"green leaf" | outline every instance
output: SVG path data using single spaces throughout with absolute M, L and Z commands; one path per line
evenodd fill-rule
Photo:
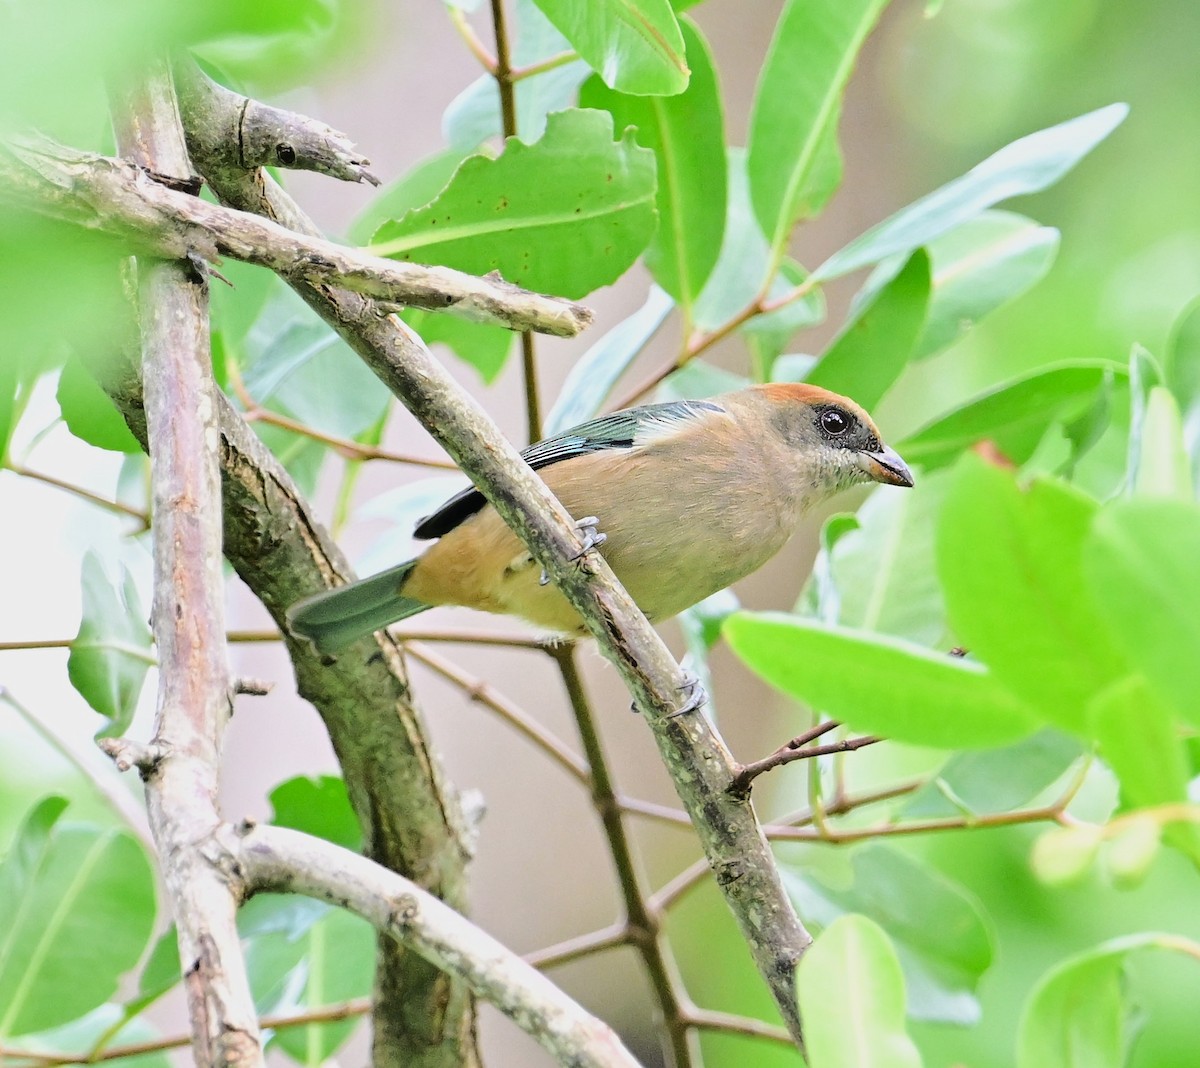
M 151 636 L 132 575 L 122 563 L 117 583 L 112 581 L 99 557 L 89 550 L 82 563 L 82 592 L 83 614 L 79 632 L 72 643 L 68 661 L 68 673 L 72 684 L 94 710 L 111 720 L 102 733 L 106 735 L 120 735 L 132 720 L 148 669 L 154 662 L 151 646 Z
M 784 692 L 857 731 L 879 734 L 897 741 L 940 748 L 980 747 L 1004 743 L 1028 734 L 1035 727 L 1029 711 L 980 664 L 934 652 L 891 637 L 818 624 L 803 618 L 769 613 L 737 613 L 726 622 L 724 634 L 734 652 L 756 673 Z
M 793 337 L 800 330 L 820 323 L 827 317 L 824 293 L 819 289 L 811 289 L 798 298 L 790 299 L 774 311 L 751 316 L 740 329 L 755 358 L 756 381 L 800 381 L 800 376 L 790 377 L 791 368 L 779 358 Z M 793 260 L 785 259 L 780 265 L 767 294 L 768 301 L 780 299 L 793 292 L 807 280 L 807 272 Z M 811 371 L 811 360 L 802 373 Z
M 744 148 L 730 147 L 727 151 L 728 201 L 724 235 L 719 257 L 698 300 L 694 313 L 698 328 L 708 331 L 715 329 L 730 319 L 753 301 L 764 283 L 770 262 L 770 249 L 752 209 L 746 169 L 746 154 Z
M 1172 392 L 1183 415 L 1185 443 L 1193 472 L 1200 476 L 1200 300 L 1196 300 L 1184 311 L 1174 325 L 1171 337 L 1167 347 L 1164 369 L 1165 383 Z
M 1037 192 L 1057 182 L 1119 125 L 1129 111 L 1125 104 L 1113 104 L 1012 142 L 963 175 L 904 208 L 846 245 L 812 273 L 823 282 L 925 245 L 996 204 L 1016 196 Z
M 304 942 L 303 985 L 293 990 L 287 1002 L 276 1006 L 275 1011 L 300 1012 L 365 996 L 371 993 L 375 968 L 376 942 L 374 929 L 362 919 L 341 909 L 332 909 L 310 929 Z M 306 1025 L 277 1030 L 270 1042 L 299 1062 L 317 1068 L 326 1063 L 359 1025 L 360 1020 L 351 1018 L 341 1021 Z
M 72 356 L 67 359 L 60 375 L 56 395 L 64 421 L 73 435 L 96 447 L 123 453 L 141 453 L 141 448 L 110 398 L 99 386 L 78 357 Z
M 840 914 L 857 913 L 881 925 L 895 945 L 909 992 L 909 1015 L 917 1018 L 966 1024 L 978 1021 L 979 1012 L 974 993 L 981 977 L 992 964 L 995 940 L 977 899 L 923 861 L 876 842 L 854 850 L 851 859 L 852 879 L 823 877 L 819 869 L 783 867 L 786 884 L 802 916 L 826 927 Z
M 1113 502 L 1099 514 L 1083 550 L 1083 570 L 1088 592 L 1098 607 L 1101 616 L 1129 660 L 1190 725 L 1200 728 L 1200 658 L 1194 654 L 1200 647 L 1200 506 L 1189 502 L 1134 500 Z
M 737 597 L 731 590 L 727 589 L 713 594 L 680 613 L 677 618 L 687 651 L 685 665 L 696 677 L 710 699 L 705 708 L 715 717 L 713 702 L 714 689 L 708 655 L 719 639 L 724 621 L 741 607 Z
M 812 584 L 820 578 L 832 584 L 836 599 L 836 610 L 829 614 L 832 596 L 824 597 L 826 612 L 821 619 L 848 627 L 894 635 L 932 648 L 946 637 L 945 611 L 934 565 L 934 530 L 949 485 L 948 477 L 941 473 L 919 479 L 911 491 L 904 493 L 872 493 L 858 511 L 855 526 L 836 539 L 822 565 L 822 575 L 814 565 Z M 811 605 L 815 598 L 807 588 L 801 599 Z
M 674 301 L 661 289 L 653 285 L 643 306 L 618 324 L 594 343 L 569 372 L 556 403 L 545 420 L 544 435 L 552 436 L 583 422 L 600 412 L 616 383 L 644 348 L 674 306 Z
M 835 137 L 843 95 L 859 49 L 885 6 L 887 0 L 789 0 L 779 19 L 755 93 L 749 131 L 748 168 L 751 198 L 758 221 L 772 249 L 782 248 L 796 220 L 814 214 L 825 203 L 840 179 L 840 161 Z
M 1034 844 L 1030 859 L 1031 870 L 1039 881 L 1048 886 L 1062 887 L 1081 882 L 1092 869 L 1098 856 L 1103 835 L 1103 828 L 1093 824 L 1074 825 L 1053 827 L 1039 835 Z
M 914 349 L 913 359 L 921 360 L 950 346 L 987 315 L 1024 293 L 1046 275 L 1058 254 L 1060 231 L 1010 212 L 991 210 L 971 219 L 930 244 L 928 250 L 932 263 L 932 295 L 924 330 Z
M 952 626 L 960 641 L 990 667 L 996 679 L 1041 713 L 1049 723 L 1087 735 L 1086 706 L 1091 697 L 1125 672 L 1122 653 L 1114 646 L 1090 597 L 1082 568 L 1082 551 L 1097 505 L 1062 483 L 1037 478 L 1026 490 L 1019 488 L 1011 472 L 993 467 L 969 455 L 957 470 L 941 516 L 937 545 L 938 569 Z
M 137 962 L 152 932 L 155 919 L 154 879 L 142 847 L 126 832 L 82 826 L 57 826 L 48 832 L 48 811 L 44 803 L 20 832 L 12 854 L 19 858 L 14 870 L 7 859 L 0 873 L 0 913 L 6 920 L 0 935 L 0 1036 L 5 1037 L 55 1027 L 80 1016 L 105 1002 L 115 992 L 119 977 Z
M 464 319 L 409 308 L 402 313 L 401 318 L 418 332 L 428 345 L 444 344 L 476 370 L 485 384 L 493 384 L 503 369 L 513 347 L 514 333 L 502 327 L 472 322 Z
M 692 72 L 687 90 L 675 96 L 632 96 L 611 91 L 595 78 L 584 85 L 579 105 L 610 111 L 616 128 L 636 127 L 638 143 L 655 151 L 658 185 L 656 204 L 660 224 L 645 254 L 646 265 L 657 282 L 677 301 L 690 321 L 692 308 L 715 265 L 720 251 L 726 215 L 726 161 L 721 100 L 711 53 L 701 31 L 686 17 L 680 21 Z
M 875 406 L 900 375 L 910 358 L 925 322 L 930 293 L 930 261 L 924 250 L 917 249 L 894 278 L 874 295 L 870 302 L 859 308 L 828 347 L 808 379 L 811 383 L 852 397 L 861 405 L 869 409 Z
M 469 153 L 476 149 L 478 141 L 464 148 L 452 147 L 420 160 L 404 175 L 379 189 L 364 210 L 357 215 L 348 228 L 347 239 L 354 244 L 366 244 L 374 232 L 387 221 L 401 216 L 411 210 L 422 207 L 432 201 L 447 185 L 455 171 Z M 489 74 L 486 79 L 494 85 L 495 81 Z
M 1184 438 L 1181 416 L 1175 397 L 1163 386 L 1155 385 L 1150 389 L 1146 399 L 1145 417 L 1136 428 L 1138 439 L 1136 449 L 1137 467 L 1130 472 L 1133 492 L 1138 497 L 1165 497 L 1188 501 L 1192 499 L 1192 474 Z M 1131 439 L 1135 431 L 1131 426 Z
M 573 0 L 536 0 L 537 6 L 609 87 L 622 92 L 641 95 L 670 95 L 682 92 L 688 86 L 688 68 L 684 53 L 684 42 L 669 0 L 590 0 L 585 5 Z
M 925 819 L 1011 811 L 1029 802 L 1061 777 L 1082 752 L 1079 740 L 1050 728 L 1005 747 L 974 752 L 957 753 L 950 758 L 935 779 L 916 792 L 902 810 L 904 817 Z
M 1045 974 L 1031 992 L 1023 1010 L 1018 1031 L 1018 1068 L 1123 1068 L 1130 1040 L 1130 1023 L 1136 1005 L 1127 992 L 1123 974 L 1127 959 L 1132 952 L 1147 948 L 1177 949 L 1180 945 L 1179 937 L 1168 934 L 1140 933 L 1111 940 L 1063 962 Z
M 511 283 L 576 299 L 615 280 L 631 265 L 651 238 L 655 223 L 654 199 L 656 184 L 653 152 L 637 146 L 631 132 L 614 144 L 611 115 L 601 111 L 571 110 L 550 115 L 543 138 L 531 145 L 510 137 L 500 157 L 471 156 L 463 162 L 443 192 L 431 203 L 379 228 L 368 251 L 396 258 L 448 266 L 479 275 L 497 271 Z
M 330 841 L 356 852 L 362 848 L 362 834 L 358 820 L 351 807 L 344 782 L 339 776 L 325 775 L 318 778 L 299 776 L 286 781 L 270 792 L 269 798 L 273 811 L 272 822 L 280 826 L 296 829 Z
M 1048 423 L 1056 419 L 1069 420 L 1085 413 L 1111 376 L 1124 374 L 1122 367 L 1105 361 L 1074 361 L 1038 369 L 992 388 L 926 425 L 904 440 L 897 448 L 909 463 L 929 469 L 954 462 L 964 450 L 983 441 L 994 441 L 1013 462 L 1022 463 L 1032 454 Z
M 54 1028 L 23 1035 L 12 1041 L 12 1048 L 39 1052 L 52 1056 L 63 1051 L 85 1050 L 91 1052 L 100 1044 L 104 1052 L 103 1063 L 110 1068 L 133 1066 L 137 1068 L 173 1068 L 166 1051 L 154 1050 L 126 1057 L 109 1057 L 106 1051 L 114 1046 L 151 1044 L 163 1037 L 160 1031 L 143 1018 L 128 1018 L 123 1007 L 113 1004 L 104 1004 L 81 1017 Z M 180 969 L 176 958 L 176 973 Z
M 715 366 L 701 359 L 692 359 L 681 368 L 670 375 L 661 383 L 656 393 L 656 400 L 668 400 L 704 398 L 744 388 L 750 384 L 746 377 Z
M 905 987 L 900 965 L 888 935 L 876 924 L 864 916 L 848 915 L 837 919 L 821 934 L 799 963 L 796 980 L 800 1014 L 804 1021 L 808 1068 L 919 1068 L 922 1062 L 919 1052 L 905 1031 Z

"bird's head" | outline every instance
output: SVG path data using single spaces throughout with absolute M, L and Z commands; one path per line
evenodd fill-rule
M 913 476 L 901 457 L 883 442 L 877 428 L 867 413 L 856 403 L 848 398 L 813 385 L 776 383 L 753 387 L 750 391 L 758 405 L 762 405 L 771 425 L 790 448 L 796 451 L 812 488 L 820 493 L 829 494 L 856 484 L 871 481 L 902 487 L 913 486 Z

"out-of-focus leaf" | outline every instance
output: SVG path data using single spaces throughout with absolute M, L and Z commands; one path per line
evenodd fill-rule
M 1176 322 L 1167 348 L 1164 369 L 1165 383 L 1175 397 L 1183 416 L 1185 444 L 1194 474 L 1200 479 L 1200 300 L 1196 300 L 1184 311 Z
M 72 356 L 65 363 L 59 378 L 56 396 L 65 423 L 73 435 L 96 447 L 123 453 L 141 453 L 140 446 L 111 400 L 91 376 L 78 357 Z
M 1055 419 L 1071 420 L 1081 414 L 1092 404 L 1109 377 L 1124 375 L 1124 368 L 1105 361 L 1077 361 L 1047 367 L 1025 374 L 991 389 L 926 425 L 904 440 L 897 448 L 910 464 L 918 464 L 927 469 L 952 463 L 964 449 L 983 441 L 993 441 L 1015 463 L 1023 463 L 1033 452 L 1047 425 Z
M 211 287 L 212 315 L 214 334 L 220 333 L 226 345 L 237 348 L 264 309 L 267 301 L 283 284 L 276 274 L 261 267 L 228 259 L 219 269 L 232 285 L 215 285 Z
M 1046 973 L 1035 986 L 1024 1006 L 1018 1030 L 1018 1068 L 1124 1068 L 1129 1041 L 1130 1027 L 1136 1004 L 1126 989 L 1123 972 L 1130 953 L 1146 948 L 1179 949 L 1180 941 L 1176 936 L 1151 933 L 1141 933 L 1111 940 L 1068 959 Z
M 684 41 L 669 0 L 590 0 L 585 5 L 572 0 L 534 0 L 542 12 L 609 87 L 630 94 L 665 96 L 682 92 L 688 85 L 688 66 L 685 56 Z
M 978 663 L 936 653 L 889 636 L 820 625 L 800 617 L 768 613 L 737 613 L 726 622 L 724 633 L 732 649 L 754 671 L 780 690 L 857 731 L 879 734 L 897 741 L 940 748 L 982 747 L 1010 742 L 1031 732 L 1036 724 L 1029 710 Z
M 778 359 L 795 334 L 805 328 L 822 322 L 826 315 L 825 294 L 819 289 L 812 289 L 801 296 L 788 301 L 776 310 L 749 318 L 740 329 L 755 358 L 756 381 L 799 381 L 800 377 L 790 377 L 790 370 Z M 780 265 L 768 293 L 768 301 L 779 299 L 794 291 L 806 281 L 808 275 L 797 262 L 785 259 Z M 811 365 L 805 367 L 805 374 L 811 371 Z
M 749 384 L 749 380 L 744 376 L 719 368 L 700 359 L 693 359 L 665 379 L 660 385 L 656 395 L 658 400 L 689 399 L 703 398 L 744 388 Z
M 930 294 L 930 261 L 924 250 L 917 249 L 894 278 L 876 294 L 870 303 L 860 308 L 829 346 L 808 378 L 810 383 L 850 396 L 867 409 L 874 407 L 900 375 L 913 353 L 914 346 L 924 326 Z
M 430 345 L 441 343 L 446 345 L 460 358 L 476 369 L 484 383 L 491 385 L 503 370 L 514 343 L 514 333 L 500 326 L 478 323 L 450 316 L 437 314 L 409 308 L 401 316 Z
M 572 368 L 564 383 L 558 399 L 545 421 L 544 434 L 552 436 L 589 419 L 601 411 L 615 383 L 640 353 L 674 306 L 672 299 L 657 286 L 652 286 L 643 306 L 596 341 Z
M 1083 568 L 1088 590 L 1109 630 L 1116 636 L 1126 657 L 1191 726 L 1200 727 L 1200 638 L 1200 507 L 1192 502 L 1135 500 L 1110 503 L 1098 516 L 1083 551 Z
M 1037 879 L 1048 886 L 1061 887 L 1080 882 L 1092 869 L 1099 854 L 1104 828 L 1092 824 L 1053 827 L 1039 835 L 1034 844 L 1030 859 L 1031 870 Z
M 811 576 L 802 590 L 795 609 L 798 614 L 811 616 L 825 623 L 838 623 L 842 612 L 841 592 L 834 562 L 838 544 L 847 536 L 858 530 L 860 522 L 859 514 L 851 513 L 839 513 L 829 517 L 823 525 L 820 534 L 820 545 L 812 569 Z
M 770 260 L 770 250 L 752 208 L 746 171 L 746 154 L 744 148 L 730 147 L 727 151 L 728 205 L 721 252 L 697 303 L 695 316 L 698 328 L 712 330 L 730 319 L 748 305 L 757 295 L 765 280 Z
M 826 567 L 837 596 L 838 610 L 835 616 L 821 615 L 823 620 L 862 630 L 883 632 L 931 647 L 942 641 L 946 634 L 945 611 L 934 565 L 934 530 L 949 484 L 944 473 L 920 478 L 909 493 L 873 493 L 857 512 L 857 523 L 833 544 Z M 807 588 L 802 603 L 812 604 Z
M 153 929 L 156 911 L 153 878 L 147 857 L 139 844 L 127 832 L 84 826 L 52 826 L 62 803 L 57 798 L 38 807 L 19 833 L 11 854 L 0 870 L 0 914 L 7 918 L 0 934 L 0 1037 L 48 1029 L 71 1021 L 104 1003 L 115 991 L 119 977 L 139 960 Z
M 117 582 L 112 581 L 99 557 L 89 550 L 82 563 L 82 593 L 83 615 L 79 632 L 72 643 L 67 672 L 73 685 L 94 710 L 111 720 L 102 733 L 106 735 L 121 735 L 131 722 L 148 669 L 154 662 L 151 646 L 151 636 L 132 576 L 122 563 Z
M 942 514 L 938 534 L 938 569 L 953 630 L 962 643 L 990 667 L 996 678 L 1054 724 L 1086 735 L 1086 705 L 1095 694 L 1125 673 L 1124 658 L 1109 636 L 1089 594 L 1082 567 L 1083 546 L 1096 510 L 1095 503 L 1062 483 L 1037 478 L 1026 490 L 1019 488 L 1012 474 L 968 455 L 955 474 Z
M 1148 815 L 1136 815 L 1122 820 L 1119 830 L 1108 839 L 1104 853 L 1105 868 L 1114 885 L 1121 889 L 1133 889 L 1143 883 L 1160 852 L 1162 829 L 1158 820 Z
M 709 698 L 705 710 L 711 715 L 715 715 L 712 703 L 714 690 L 709 663 L 709 653 L 719 638 L 724 621 L 733 613 L 740 609 L 740 604 L 735 594 L 729 589 L 719 591 L 679 614 L 677 619 L 684 638 L 687 650 L 685 665 L 694 675 Z
M 54 1028 L 23 1035 L 11 1042 L 12 1048 L 51 1055 L 67 1050 L 93 1050 L 101 1040 L 105 1051 L 114 1046 L 149 1044 L 162 1037 L 161 1032 L 143 1018 L 128 1018 L 123 1008 L 113 1004 L 104 1004 L 81 1017 Z M 104 1057 L 104 1063 L 112 1068 L 171 1068 L 171 1062 L 166 1052 L 152 1050 L 129 1057 Z M 180 971 L 176 957 L 176 972 Z
M 982 751 L 958 753 L 952 756 L 934 780 L 916 792 L 902 810 L 904 817 L 924 819 L 1010 811 L 1029 802 L 1058 779 L 1082 753 L 1079 740 L 1054 730 L 1046 729 L 1008 746 Z
M 1137 466 L 1130 474 L 1132 492 L 1139 497 L 1173 498 L 1189 502 L 1193 495 L 1191 467 L 1184 439 L 1181 415 L 1174 396 L 1163 386 L 1157 385 L 1151 388 L 1146 399 L 1146 412 L 1138 427 Z
M 339 776 L 324 775 L 317 778 L 298 776 L 280 784 L 268 795 L 273 811 L 272 822 L 280 826 L 296 829 L 328 840 L 356 852 L 360 850 L 362 842 L 361 828 L 350 804 L 344 781 Z
M 994 959 L 993 935 L 978 900 L 924 862 L 877 842 L 855 850 L 851 858 L 852 876 L 850 883 L 824 878 L 818 872 L 784 867 L 786 884 L 802 915 L 825 927 L 839 915 L 856 912 L 882 925 L 895 945 L 909 992 L 909 1014 L 917 1018 L 965 1024 L 978 1021 L 979 1009 L 974 994 L 979 981 Z
M 431 513 L 456 493 L 470 485 L 464 477 L 452 475 L 421 480 L 378 495 L 365 504 L 357 513 L 363 519 L 382 519 L 386 521 L 386 531 L 355 564 L 360 574 L 369 575 L 405 561 L 421 552 L 429 544 L 412 539 L 412 533 L 419 521 Z
M 913 359 L 921 360 L 951 345 L 987 315 L 1025 292 L 1044 277 L 1055 260 L 1060 242 L 1060 231 L 1011 212 L 992 210 L 973 218 L 930 244 L 928 250 L 932 263 L 932 294 L 924 331 L 916 344 Z
M 795 222 L 818 211 L 839 182 L 841 167 L 835 139 L 842 98 L 859 49 L 886 4 L 886 0 L 789 0 L 780 16 L 756 90 L 751 116 L 748 149 L 748 172 L 755 215 L 772 248 L 782 248 Z
M 596 77 L 584 85 L 580 97 L 580 106 L 605 109 L 613 115 L 615 128 L 636 127 L 638 143 L 655 151 L 658 179 L 657 197 L 658 227 L 645 254 L 645 262 L 658 284 L 677 301 L 690 321 L 692 308 L 718 259 L 726 217 L 726 161 L 721 100 L 711 53 L 701 32 L 687 17 L 680 21 L 692 73 L 686 91 L 670 97 L 632 96 L 611 91 Z
M 818 280 L 826 281 L 925 245 L 996 204 L 1012 197 L 1037 192 L 1057 182 L 1115 129 L 1129 111 L 1125 104 L 1113 104 L 1047 129 L 1026 136 L 1006 146 L 963 175 L 904 208 L 861 235 L 820 265 L 813 273 Z
M 797 989 L 800 1014 L 805 1022 L 806 1055 L 809 1068 L 921 1068 L 921 1056 L 905 1030 L 905 985 L 900 963 L 885 931 L 868 918 L 849 914 L 836 920 L 822 933 L 801 960 L 797 970 Z
M 652 151 L 638 147 L 631 132 L 614 143 L 611 116 L 602 111 L 570 110 L 549 115 L 544 136 L 532 145 L 511 137 L 499 157 L 472 156 L 463 162 L 446 188 L 432 203 L 382 225 L 374 236 L 369 251 L 399 259 L 446 265 L 478 275 L 497 270 L 507 281 L 532 289 L 577 298 L 618 278 L 645 248 L 654 230 L 655 163 Z

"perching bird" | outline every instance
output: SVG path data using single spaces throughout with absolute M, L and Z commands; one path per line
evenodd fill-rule
M 788 542 L 805 510 L 839 490 L 867 480 L 909 487 L 913 476 L 901 458 L 883 443 L 870 417 L 852 400 L 811 385 L 767 384 L 703 400 L 651 404 L 603 416 L 525 449 L 522 455 L 573 516 L 588 516 L 579 525 L 588 545 L 597 547 L 650 621 L 667 619 L 759 568 Z M 489 612 L 515 615 L 560 634 L 583 634 L 581 618 L 479 491 L 468 487 L 417 524 L 415 538 L 440 539 L 417 558 L 366 579 L 314 595 L 289 608 L 289 626 L 327 653 L 340 650 L 358 638 L 437 605 L 462 605 Z

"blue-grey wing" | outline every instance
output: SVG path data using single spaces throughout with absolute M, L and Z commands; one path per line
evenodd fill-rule
M 670 432 L 707 413 L 724 411 L 719 405 L 709 401 L 689 401 L 657 403 L 617 412 L 588 421 L 551 438 L 536 443 L 522 450 L 521 456 L 534 471 L 565 460 L 607 449 L 631 449 L 658 435 Z M 425 540 L 441 537 L 481 510 L 487 502 L 483 494 L 474 487 L 468 487 L 448 500 L 434 512 L 419 521 L 413 533 L 414 538 Z

